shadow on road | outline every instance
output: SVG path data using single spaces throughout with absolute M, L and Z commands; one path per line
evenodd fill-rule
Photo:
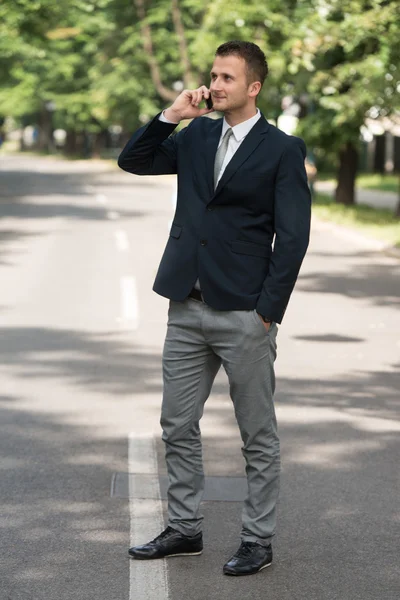
M 375 304 L 381 306 L 394 306 L 400 303 L 399 266 L 383 263 L 376 263 L 371 265 L 359 264 L 352 264 L 350 269 L 345 272 L 339 272 L 320 271 L 309 274 L 302 274 L 298 282 L 296 289 L 303 292 L 314 293 L 338 294 L 352 298 L 368 298 Z
M 127 440 L 100 434 L 95 415 L 81 424 L 72 423 L 75 408 L 58 410 L 56 392 L 53 412 L 40 409 L 35 397 L 42 387 L 60 389 L 81 402 L 98 394 L 96 413 L 102 413 L 101 394 L 111 397 L 116 408 L 123 403 L 128 415 L 148 399 L 151 411 L 158 416 L 162 391 L 160 350 L 143 352 L 143 348 L 122 340 L 118 331 L 95 333 L 59 328 L 12 326 L 0 328 L 0 362 L 16 384 L 0 392 L 2 501 L 0 525 L 8 549 L 3 554 L 2 590 L 7 598 L 42 600 L 75 598 L 82 591 L 82 598 L 127 598 L 129 523 L 127 502 L 109 496 L 113 472 L 127 470 Z M 352 371 L 331 377 L 280 377 L 275 398 L 282 446 L 282 490 L 279 508 L 279 529 L 274 548 L 276 559 L 272 567 L 252 578 L 222 578 L 221 567 L 239 543 L 241 505 L 233 503 L 205 503 L 205 553 L 194 560 L 178 558 L 167 563 L 172 599 L 291 600 L 395 600 L 400 584 L 397 528 L 400 519 L 398 499 L 400 365 L 395 357 L 385 370 Z M 354 254 L 350 271 L 337 273 L 329 268 L 301 276 L 297 289 L 310 293 L 338 294 L 384 306 L 396 306 L 400 299 L 397 269 L 387 264 L 364 264 L 369 252 Z M 60 216 L 82 219 L 103 219 L 104 208 L 89 207 L 85 186 L 99 181 L 100 174 L 42 174 L 30 172 L 17 192 L 21 201 L 24 193 L 40 198 L 59 193 L 63 185 L 74 197 L 82 196 L 82 204 L 11 202 L 12 189 L 0 201 L 0 216 L 28 218 Z M 225 377 L 219 376 L 207 405 L 203 431 L 205 470 L 210 475 L 244 475 L 239 436 Z M 304 341 L 344 344 L 365 341 L 360 337 L 325 333 L 297 336 Z M 23 241 L 25 233 L 6 228 L 2 242 Z M 162 441 L 158 441 L 160 471 L 164 471 Z M 118 179 L 120 189 L 129 189 L 133 181 L 127 175 L 126 184 Z M 108 173 L 105 185 L 113 185 Z M 142 216 L 134 211 L 124 216 Z
M 93 195 L 98 187 L 104 188 L 109 187 L 112 196 L 117 198 L 123 189 L 125 194 L 131 194 L 133 201 L 137 194 L 158 187 L 165 188 L 165 182 L 157 182 L 156 178 L 145 179 L 134 176 L 121 177 L 122 171 L 70 172 L 65 173 L 55 172 L 20 170 L 6 170 L 4 167 L 1 171 L 2 184 L 0 188 L 0 218 L 41 219 L 60 217 L 84 220 L 103 220 L 107 219 L 105 207 L 93 205 Z M 140 211 L 129 211 L 119 210 L 121 218 L 139 218 L 146 215 Z M 74 202 L 65 202 L 65 197 L 72 197 Z M 54 201 L 50 202 L 46 201 L 46 197 L 53 197 Z M 57 162 L 53 168 L 57 170 Z
M 45 378 L 49 380 L 61 378 L 67 383 L 81 389 L 86 387 L 92 391 L 107 392 L 114 395 L 128 395 L 132 401 L 132 394 L 159 391 L 161 390 L 160 383 L 153 383 L 156 374 L 159 381 L 161 369 L 161 357 L 145 353 L 131 345 L 120 343 L 117 339 L 121 332 L 113 332 L 97 334 L 88 334 L 80 331 L 34 327 L 0 327 L 0 364 L 16 369 L 19 378 L 35 380 Z
M 7 540 L 7 552 L 2 552 L 1 597 L 41 600 L 78 597 L 79 590 L 90 589 L 90 597 L 104 597 L 104 590 L 119 589 L 122 582 L 127 595 L 127 565 L 124 551 L 129 541 L 129 519 L 126 503 L 109 498 L 110 479 L 116 465 L 126 464 L 127 447 L 126 440 L 100 438 L 93 436 L 90 427 L 69 426 L 65 421 L 65 416 L 57 416 L 41 412 L 37 414 L 18 408 L 19 396 L 0 396 L 0 416 L 2 431 L 0 442 L 1 462 L 1 527 L 3 541 Z M 115 544 L 118 560 L 110 560 L 110 543 Z M 81 568 L 92 559 L 93 569 Z
M 0 229 L 0 266 L 6 266 L 8 267 L 13 266 L 14 263 L 9 260 L 12 256 L 14 257 L 17 253 L 23 251 L 20 249 L 16 251 L 15 249 L 11 252 L 7 246 L 16 242 L 22 246 L 33 237 L 36 237 L 42 234 L 37 233 L 20 231 L 14 229 Z M 0 208 L 0 218 L 1 216 L 1 206 Z
M 398 548 L 392 533 L 398 518 L 398 494 L 399 434 L 396 420 L 400 380 L 399 365 L 393 365 L 393 372 L 370 372 L 331 380 L 279 379 L 276 399 L 282 444 L 283 472 L 275 566 L 249 581 L 223 582 L 235 597 L 261 598 L 267 584 L 271 599 L 310 598 L 368 600 L 392 597 L 379 594 L 395 585 L 398 569 Z M 5 580 L 9 590 L 24 590 L 36 599 L 48 598 L 49 585 L 57 597 L 67 598 L 73 587 L 71 572 L 97 596 L 116 572 L 105 559 L 110 542 L 120 558 L 119 575 L 126 578 L 125 554 L 128 541 L 127 504 L 109 497 L 112 473 L 126 470 L 127 440 L 109 439 L 92 434 L 90 424 L 80 427 L 68 425 L 65 414 L 37 414 L 18 407 L 20 398 L 9 393 L 0 398 L 3 432 L 0 444 L 2 457 L 3 531 L 12 538 L 16 554 L 5 557 Z M 117 401 L 135 402 L 135 395 L 161 394 L 160 371 L 162 357 L 119 342 L 114 333 L 98 335 L 49 328 L 2 328 L 0 361 L 22 380 L 56 379 L 73 388 L 84 403 L 85 392 L 107 391 Z M 168 562 L 172 598 L 180 598 L 189 575 L 193 586 L 192 600 L 212 596 L 213 576 L 220 576 L 220 567 L 237 544 L 240 530 L 240 507 L 232 503 L 208 503 L 204 504 L 206 552 L 197 562 Z M 204 434 L 204 461 L 209 475 L 244 475 L 239 437 L 230 400 L 222 383 L 218 383 L 206 406 L 206 416 L 220 434 Z M 96 567 L 90 573 L 79 569 L 80 559 L 93 555 Z M 366 581 L 364 572 L 371 564 L 371 546 L 374 550 L 374 567 Z M 42 469 L 36 462 L 45 455 L 48 459 Z M 159 440 L 160 458 L 164 451 Z M 61 531 L 62 539 L 54 536 Z
M 249 580 L 222 581 L 220 593 L 222 598 L 264 598 L 266 588 L 270 599 L 277 600 L 312 598 L 316 600 L 394 600 L 400 581 L 396 529 L 399 518 L 398 497 L 399 493 L 398 466 L 400 459 L 398 393 L 400 386 L 399 365 L 394 365 L 396 372 L 374 372 L 353 377 L 344 375 L 342 380 L 321 380 L 315 382 L 299 379 L 279 379 L 276 402 L 282 450 L 282 488 L 279 506 L 278 534 L 274 545 L 276 561 L 271 569 Z M 173 598 L 183 597 L 185 586 L 192 582 L 192 600 L 214 597 L 216 580 L 226 559 L 236 550 L 240 532 L 241 506 L 233 503 L 206 503 L 204 507 L 206 551 L 199 560 L 189 565 L 182 559 L 169 565 L 169 580 Z M 241 445 L 232 413 L 231 403 L 227 398 L 223 408 L 213 406 L 212 396 L 206 405 L 206 415 L 216 429 L 220 423 L 222 435 L 204 437 L 204 461 L 208 475 L 241 475 L 244 471 L 244 461 L 238 461 Z M 160 442 L 159 455 L 161 461 L 163 450 Z M 371 569 L 371 552 L 374 556 L 374 565 Z

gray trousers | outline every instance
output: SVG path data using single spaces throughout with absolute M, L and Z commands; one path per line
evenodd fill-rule
M 245 459 L 248 490 L 242 513 L 242 539 L 268 545 L 275 532 L 276 504 L 279 492 L 280 452 L 273 398 L 275 385 L 274 362 L 276 355 L 277 324 L 273 323 L 267 332 L 255 310 L 218 311 L 198 301 L 189 298 L 182 303 L 170 301 L 167 332 L 163 354 L 163 379 L 164 387 L 161 422 L 166 450 L 166 460 L 169 480 L 168 499 L 168 524 L 185 535 L 194 535 L 201 531 L 203 518 L 200 508 L 204 487 L 201 438 L 199 423 L 216 375 L 222 363 L 229 379 L 230 393 L 243 444 L 242 452 Z

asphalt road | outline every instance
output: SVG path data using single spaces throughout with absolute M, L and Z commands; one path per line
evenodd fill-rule
M 101 164 L 0 156 L 0 502 L 1 550 L 0 600 L 182 600 L 397 600 L 400 596 L 399 418 L 400 388 L 400 260 L 380 254 L 358 236 L 353 238 L 322 224 L 314 224 L 310 249 L 278 336 L 276 405 L 281 437 L 283 469 L 278 531 L 274 545 L 274 565 L 249 578 L 224 578 L 221 568 L 239 544 L 241 502 L 224 499 L 205 501 L 205 551 L 201 557 L 175 559 L 137 566 L 126 557 L 131 540 L 142 542 L 158 524 L 155 511 L 166 507 L 149 494 L 145 500 L 114 493 L 112 483 L 138 471 L 157 483 L 152 470 L 165 475 L 158 421 L 161 396 L 161 355 L 166 326 L 167 301 L 150 291 L 173 214 L 172 178 L 137 178 Z M 202 425 L 206 474 L 213 477 L 243 477 L 243 460 L 224 373 L 219 372 Z M 137 440 L 155 435 L 154 457 L 138 453 Z

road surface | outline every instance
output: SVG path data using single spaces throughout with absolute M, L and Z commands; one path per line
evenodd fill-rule
M 2 156 L 0 204 L 0 438 L 2 558 L 0 588 L 1 600 L 186 600 L 394 600 L 400 597 L 399 417 L 400 383 L 400 260 L 387 257 L 323 224 L 314 224 L 310 248 L 278 336 L 276 405 L 282 445 L 282 489 L 279 506 L 279 524 L 272 567 L 246 579 L 222 576 L 222 565 L 238 547 L 243 486 L 243 459 L 224 372 L 219 373 L 202 422 L 208 499 L 204 503 L 204 554 L 198 557 L 139 563 L 128 559 L 127 548 L 159 532 L 165 508 L 162 485 L 165 473 L 158 421 L 162 389 L 161 356 L 166 327 L 167 301 L 150 290 L 173 216 L 171 178 L 138 178 L 103 164 Z

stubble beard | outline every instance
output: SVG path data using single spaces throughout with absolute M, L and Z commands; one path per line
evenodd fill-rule
M 224 108 L 218 109 L 225 114 L 229 114 L 233 112 L 239 112 L 246 108 L 247 104 L 247 102 L 243 100 L 238 100 L 229 102 L 229 100 L 228 100 Z

